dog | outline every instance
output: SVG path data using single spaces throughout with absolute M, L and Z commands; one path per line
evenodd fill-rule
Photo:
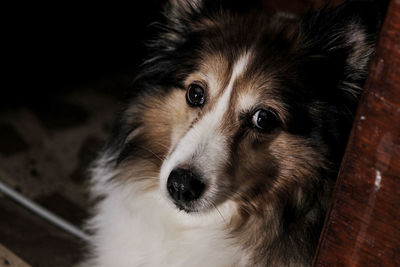
M 197 0 L 169 0 L 163 12 L 165 21 L 159 24 L 157 37 L 149 43 L 150 54 L 141 67 L 133 85 L 132 96 L 117 120 L 112 136 L 92 168 L 91 193 L 99 201 L 88 226 L 93 233 L 86 266 L 128 267 L 137 266 L 310 266 L 312 261 L 360 95 L 368 70 L 381 20 L 376 1 L 348 1 L 336 7 L 326 6 L 299 17 L 283 13 L 269 15 L 256 5 L 248 6 L 249 1 Z

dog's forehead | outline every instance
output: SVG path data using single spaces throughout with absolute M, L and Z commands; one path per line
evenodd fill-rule
M 230 87 L 232 87 L 229 96 L 230 107 L 240 112 L 244 110 L 249 110 L 253 107 L 260 101 L 265 101 L 269 99 L 268 95 L 272 94 L 272 90 L 274 82 L 273 75 L 263 72 L 261 69 L 254 66 L 254 59 L 257 55 L 251 49 L 240 53 L 235 57 L 230 57 L 220 53 L 204 55 L 198 66 L 197 71 L 188 76 L 185 82 L 186 89 L 192 82 L 200 82 L 206 87 L 207 95 L 207 103 L 210 105 L 217 105 L 223 93 Z

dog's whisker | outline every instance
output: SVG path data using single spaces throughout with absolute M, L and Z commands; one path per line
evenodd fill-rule
M 137 146 L 140 148 L 144 150 L 145 150 L 153 155 L 157 158 L 162 162 L 166 159 L 159 156 L 151 150 L 143 146 Z
M 228 226 L 227 222 L 220 211 L 219 210 L 217 206 L 212 202 L 210 202 L 211 204 L 216 210 L 219 214 L 222 219 L 222 220 L 227 228 L 228 228 Z
M 158 145 L 163 148 L 166 149 L 167 152 L 169 149 L 170 148 L 165 145 L 159 142 L 153 141 L 154 144 Z
M 241 202 L 246 204 L 246 207 L 248 207 L 252 209 L 253 211 L 257 211 L 257 207 L 250 201 L 248 197 L 240 192 L 235 191 L 231 191 L 231 193 L 232 193 L 238 197 L 241 201 Z M 245 205 L 240 205 L 242 209 L 246 212 L 250 214 L 251 212 L 251 210 L 250 209 L 244 209 L 244 206 Z

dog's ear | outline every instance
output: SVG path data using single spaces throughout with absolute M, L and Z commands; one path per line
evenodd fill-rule
M 188 35 L 192 32 L 194 23 L 200 16 L 202 12 L 204 0 L 168 0 L 165 4 L 163 10 L 162 17 L 158 23 L 154 23 L 155 28 L 149 28 L 157 31 L 155 38 L 147 41 L 147 46 L 151 48 L 150 53 L 155 53 L 158 58 L 161 53 L 173 53 L 186 42 Z
M 203 0 L 169 0 L 164 9 L 164 15 L 173 22 L 180 24 L 186 21 L 192 17 L 199 13 L 203 6 Z
M 374 48 L 385 13 L 385 3 L 381 1 L 356 0 L 352 1 L 348 0 L 343 4 L 333 8 L 325 7 L 313 13 L 306 15 L 302 21 L 298 40 L 301 40 L 305 64 L 300 67 L 300 76 L 304 79 L 307 90 L 311 92 L 309 98 L 316 102 L 323 103 L 324 114 L 321 122 L 324 126 L 325 135 L 331 142 L 335 142 L 332 153 L 336 156 L 338 160 L 342 157 L 349 132 L 357 107 L 359 97 L 362 91 L 363 84 L 368 73 L 369 64 L 374 52 Z
M 169 44 L 169 48 L 179 47 L 186 39 L 187 35 L 191 33 L 196 26 L 198 26 L 201 19 L 209 18 L 216 14 L 218 16 L 225 11 L 229 11 L 233 13 L 241 13 L 256 8 L 260 9 L 261 5 L 259 0 L 245 0 L 247 1 L 239 0 L 169 0 L 165 6 L 163 13 L 166 20 L 167 20 L 166 27 L 167 33 L 163 37 Z
M 203 16 L 216 11 L 227 10 L 232 11 L 236 13 L 245 12 L 251 9 L 261 9 L 262 6 L 259 0 L 245 0 L 247 1 L 239 0 L 169 0 L 165 7 L 164 12 L 165 16 L 170 19 L 170 21 L 174 22 L 178 24 L 185 23 L 185 24 L 190 23 L 193 18 L 203 13 Z
M 307 69 L 312 71 L 309 75 L 308 80 L 315 83 L 327 85 L 333 89 L 341 88 L 340 92 L 334 90 L 349 99 L 357 100 L 367 73 L 370 60 L 374 51 L 374 47 L 380 27 L 385 11 L 386 4 L 384 0 L 354 0 L 352 1 L 347 1 L 343 4 L 334 8 L 325 7 L 313 13 L 306 15 L 302 21 L 301 34 L 305 41 L 305 48 L 308 52 L 309 64 Z

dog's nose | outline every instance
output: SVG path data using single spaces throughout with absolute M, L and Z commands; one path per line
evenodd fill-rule
M 199 175 L 189 170 L 178 168 L 172 171 L 169 176 L 167 183 L 167 188 L 169 193 L 176 202 L 181 203 L 186 203 L 198 199 L 203 192 L 205 188 L 205 184 L 201 181 Z

